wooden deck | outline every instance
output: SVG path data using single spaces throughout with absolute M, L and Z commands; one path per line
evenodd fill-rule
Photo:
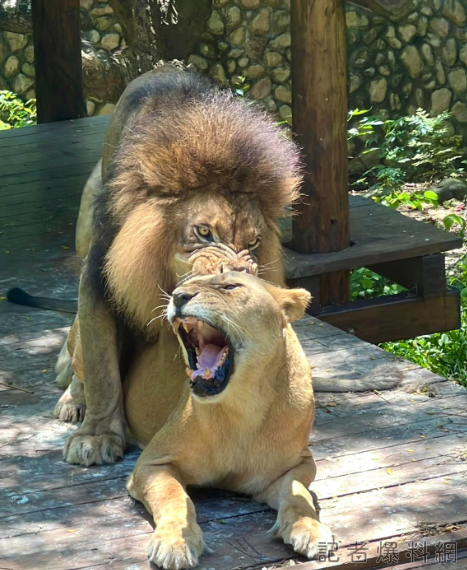
M 106 118 L 93 118 L 77 122 L 40 126 L 0 135 L 0 402 L 0 570 L 90 570 L 109 566 L 116 570 L 148 569 L 145 550 L 153 527 L 141 504 L 134 504 L 125 491 L 125 481 L 137 458 L 138 450 L 130 450 L 123 461 L 111 466 L 84 468 L 67 465 L 60 459 L 63 440 L 74 428 L 53 419 L 52 410 L 61 392 L 54 384 L 53 366 L 72 318 L 68 315 L 10 305 L 3 299 L 8 288 L 18 284 L 34 294 L 71 298 L 77 295 L 77 265 L 73 257 L 73 234 L 81 187 L 100 152 Z M 428 567 L 438 570 L 467 567 L 467 390 L 404 361 L 393 358 L 381 350 L 309 316 L 296 327 L 317 376 L 358 377 L 387 362 L 403 372 L 403 387 L 383 393 L 318 395 L 317 419 L 309 442 L 318 466 L 318 477 L 312 488 L 318 499 L 322 520 L 332 527 L 340 548 L 329 561 L 306 562 L 266 533 L 274 521 L 274 512 L 243 497 L 210 490 L 191 490 L 206 540 L 213 553 L 202 558 L 200 568 L 220 570 L 272 567 L 304 562 L 301 569 L 397 567 L 404 570 Z M 424 563 L 424 549 L 431 553 L 428 562 Z M 454 547 L 458 561 L 453 567 Z

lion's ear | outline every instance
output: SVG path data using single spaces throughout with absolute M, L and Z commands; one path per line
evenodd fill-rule
M 289 323 L 290 323 L 304 317 L 305 311 L 311 300 L 311 295 L 306 289 L 286 289 L 275 287 L 271 292 L 284 313 Z

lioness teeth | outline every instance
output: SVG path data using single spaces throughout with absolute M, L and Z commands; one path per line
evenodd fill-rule
M 183 327 L 187 334 L 188 333 L 189 333 L 191 329 L 190 329 L 189 325 L 188 325 L 185 323 L 183 323 Z
M 210 379 L 211 377 L 211 370 L 209 368 L 205 368 L 203 375 L 203 378 L 206 379 Z
M 200 332 L 202 330 L 204 326 L 204 322 L 202 321 L 198 321 L 198 328 Z
M 178 334 L 178 330 L 179 330 L 181 323 L 180 321 L 175 321 L 173 324 L 173 329 L 175 334 Z
M 200 354 L 200 352 L 198 347 L 195 347 L 195 351 L 198 357 Z
M 191 379 L 191 376 L 194 371 L 195 370 L 193 370 L 188 367 L 186 367 L 185 371 L 188 377 Z

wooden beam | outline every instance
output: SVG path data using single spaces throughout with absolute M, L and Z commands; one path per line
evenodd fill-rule
M 33 0 L 32 4 L 33 24 L 33 33 L 35 56 L 35 70 L 38 122 L 40 123 L 85 117 L 86 113 L 83 91 L 82 73 L 80 23 L 80 0 Z
M 445 258 L 444 254 L 435 254 L 416 258 L 399 260 L 392 262 L 366 266 L 371 270 L 410 290 L 414 289 L 416 294 L 425 298 L 443 295 L 446 291 Z
M 347 332 L 351 332 L 364 341 L 375 343 L 412 338 L 418 336 L 460 328 L 460 297 L 458 289 L 449 289 L 446 295 L 426 299 L 416 296 L 410 296 L 404 294 L 382 297 L 365 301 L 357 301 L 336 307 L 326 307 L 319 315 L 319 319 Z
M 287 286 L 290 288 L 303 288 L 310 292 L 311 296 L 312 296 L 310 304 L 307 309 L 307 313 L 313 316 L 316 316 L 320 314 L 322 310 L 320 302 L 321 296 L 320 285 L 321 287 L 321 276 L 317 275 L 318 276 L 305 277 L 303 278 L 287 280 Z
M 343 0 L 293 0 L 291 6 L 293 110 L 292 114 L 294 135 L 305 154 L 305 182 L 302 190 L 303 198 L 297 207 L 299 215 L 293 219 L 292 249 L 300 253 L 325 253 L 339 251 L 348 247 L 350 242 L 347 178 L 347 127 L 346 34 L 344 4 Z M 325 286 L 321 287 L 322 293 L 321 303 L 326 305 L 328 291 L 339 291 L 343 298 L 333 300 L 343 301 L 349 299 L 349 281 L 347 272 L 341 272 L 333 276 L 327 276 Z

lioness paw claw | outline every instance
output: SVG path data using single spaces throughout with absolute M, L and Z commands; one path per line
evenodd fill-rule
M 151 538 L 147 549 L 149 561 L 154 563 L 157 566 L 166 570 L 179 570 L 188 569 L 196 567 L 203 548 L 203 541 L 201 529 L 193 533 L 189 533 L 185 528 L 182 532 L 182 536 L 171 538 L 167 536 L 162 536 L 166 533 L 161 533 L 156 529 Z
M 124 443 L 119 436 L 112 434 L 105 434 L 97 436 L 87 435 L 80 435 L 78 433 L 69 437 L 65 444 L 63 452 L 63 459 L 69 463 L 89 466 L 94 464 L 99 465 L 106 463 L 113 463 L 118 459 L 123 458 L 124 448 Z
M 317 557 L 318 553 L 323 550 L 327 550 L 332 545 L 334 541 L 332 532 L 328 527 L 313 519 L 305 517 L 294 523 L 287 525 L 284 529 L 279 532 L 286 544 L 290 544 L 294 550 L 310 559 Z

